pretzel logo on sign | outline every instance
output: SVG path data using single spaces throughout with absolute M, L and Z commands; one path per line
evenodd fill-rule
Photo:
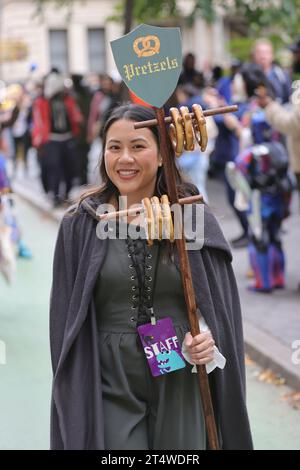
M 149 36 L 142 37 L 138 37 L 133 43 L 133 48 L 138 57 L 148 57 L 156 54 L 159 53 L 160 49 L 160 41 L 158 37 L 154 35 L 147 35 Z

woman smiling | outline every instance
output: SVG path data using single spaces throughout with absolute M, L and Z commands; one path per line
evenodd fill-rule
M 209 328 L 193 338 L 190 333 L 176 247 L 167 240 L 156 241 L 151 246 L 142 236 L 136 239 L 107 238 L 101 241 L 96 235 L 98 219 L 96 212 L 99 205 L 110 203 L 117 209 L 120 196 L 127 197 L 127 205 L 140 204 L 144 198 L 162 197 L 167 194 L 165 175 L 156 127 L 134 130 L 134 123 L 154 118 L 153 110 L 139 106 L 127 105 L 114 110 L 103 128 L 103 152 L 100 168 L 102 186 L 83 195 L 74 212 L 64 218 L 60 228 L 55 252 L 50 313 L 51 352 L 54 377 L 52 400 L 51 445 L 52 449 L 192 449 L 199 450 L 207 448 L 205 426 L 197 376 L 193 371 L 194 364 L 205 364 L 210 371 L 209 375 L 219 436 L 223 449 L 250 449 L 252 445 L 245 401 L 245 387 L 243 341 L 238 293 L 231 265 L 230 251 L 216 220 L 209 210 L 205 207 L 204 227 L 205 243 L 201 250 L 190 250 L 189 255 L 197 304 Z M 182 180 L 180 173 L 175 169 L 178 194 L 180 198 L 196 194 L 196 188 Z M 145 354 L 144 343 L 156 353 L 161 374 L 156 376 Z M 153 326 L 162 327 L 161 337 L 148 332 Z M 227 358 L 226 366 L 217 363 L 221 353 Z

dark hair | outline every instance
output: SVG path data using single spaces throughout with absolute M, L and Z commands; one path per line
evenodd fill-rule
M 94 197 L 101 200 L 102 203 L 107 203 L 114 194 L 117 198 L 119 194 L 118 189 L 108 177 L 105 166 L 104 155 L 108 130 L 115 122 L 121 119 L 125 119 L 136 122 L 147 121 L 145 120 L 155 119 L 155 114 L 153 109 L 138 105 L 128 104 L 113 109 L 109 115 L 101 131 L 102 145 L 102 154 L 100 164 L 100 176 L 103 184 L 98 188 L 87 191 L 80 197 L 78 205 L 85 199 L 88 197 Z M 190 195 L 194 195 L 199 193 L 196 187 L 192 184 L 184 181 L 184 180 L 175 164 L 175 175 L 178 194 L 179 198 L 185 197 Z M 158 168 L 154 195 L 159 197 L 164 194 L 167 194 L 167 188 L 164 168 L 163 166 Z M 153 126 L 149 128 L 153 134 L 159 149 L 159 136 L 157 126 Z
M 222 78 L 224 71 L 222 67 L 218 65 L 217 65 L 213 67 L 212 72 L 212 77 L 214 81 L 218 81 L 221 77 Z
M 264 86 L 267 90 L 269 95 L 273 98 L 275 94 L 274 92 L 274 88 L 272 84 L 265 74 L 260 66 L 254 63 L 245 63 L 241 69 L 241 74 L 245 83 L 246 91 L 249 98 L 254 97 L 256 89 L 260 86 Z
M 192 53 L 188 53 L 184 56 L 183 61 L 183 69 L 190 68 L 191 62 L 193 69 L 195 66 L 195 55 Z

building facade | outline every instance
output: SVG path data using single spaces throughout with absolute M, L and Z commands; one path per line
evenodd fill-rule
M 70 15 L 66 8 L 59 8 L 51 3 L 45 8 L 42 16 L 36 15 L 36 5 L 33 1 L 25 0 L 0 0 L 0 79 L 7 81 L 24 81 L 33 73 L 37 76 L 43 76 L 54 66 L 65 72 L 88 74 L 105 72 L 112 73 L 115 67 L 110 47 L 110 41 L 119 37 L 123 34 L 123 24 L 108 19 L 115 13 L 115 7 L 119 0 L 75 0 Z M 189 0 L 182 0 L 178 2 L 183 20 L 177 25 L 181 27 L 183 52 L 194 52 L 197 58 L 197 67 L 201 69 L 209 64 L 226 64 L 228 58 L 226 54 L 226 33 L 221 19 L 212 25 L 207 25 L 200 17 L 196 17 L 192 27 L 186 27 L 184 17 L 189 13 L 193 2 Z

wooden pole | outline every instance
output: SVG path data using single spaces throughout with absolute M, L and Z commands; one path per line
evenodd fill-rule
M 186 247 L 186 243 L 182 228 L 182 237 L 176 239 L 176 244 L 179 256 L 181 270 L 181 274 L 191 333 L 193 337 L 200 333 L 196 302 L 192 279 L 191 271 Z M 174 160 L 170 151 L 170 143 L 165 124 L 165 116 L 163 108 L 155 108 L 156 115 L 160 140 L 160 151 L 165 171 L 168 194 L 171 204 L 178 203 L 178 197 L 174 167 Z M 202 402 L 206 425 L 206 429 L 209 445 L 211 450 L 219 450 L 219 446 L 216 426 L 213 409 L 207 373 L 204 365 L 197 365 L 197 371 Z
M 138 213 L 143 213 L 144 209 L 143 205 L 140 205 L 136 207 L 131 209 L 126 209 L 118 211 L 110 212 L 102 214 L 98 216 L 99 220 L 108 220 L 123 216 L 138 215 Z M 203 202 L 203 196 L 199 194 L 200 195 L 191 196 L 179 199 L 178 201 L 180 205 L 190 204 L 195 203 L 201 201 Z
M 237 105 L 230 105 L 232 106 L 227 106 L 209 109 L 207 110 L 203 110 L 203 114 L 205 117 L 212 116 L 219 114 L 223 114 L 228 113 L 235 112 L 239 109 Z M 151 127 L 155 125 L 158 125 L 158 121 L 157 119 L 153 119 L 151 120 L 137 122 L 134 124 L 134 128 L 137 129 L 147 127 Z M 164 117 L 164 122 L 167 123 L 171 123 L 173 119 L 169 116 L 170 117 Z M 191 118 L 193 118 L 194 117 L 194 113 L 189 113 Z

